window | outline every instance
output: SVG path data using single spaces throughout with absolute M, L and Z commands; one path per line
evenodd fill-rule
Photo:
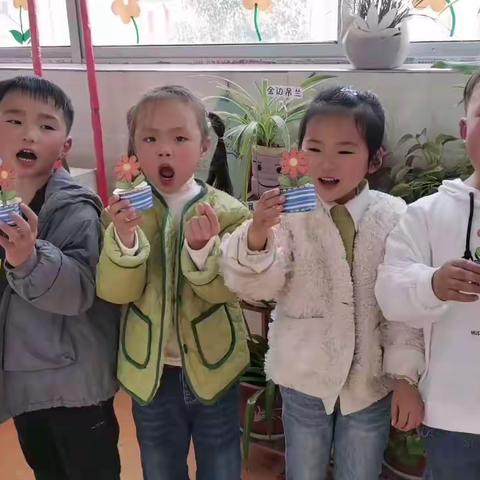
M 37 13 L 39 28 L 40 42 L 42 46 L 68 46 L 70 43 L 69 26 L 67 18 L 66 4 L 65 0 L 42 0 L 37 2 Z M 0 45 L 3 47 L 30 47 L 30 36 L 28 12 L 26 9 L 27 0 L 0 0 Z
M 235 44 L 247 44 L 259 42 L 259 38 L 266 43 L 332 42 L 337 40 L 338 8 L 338 0 L 257 0 L 269 8 L 265 11 L 259 9 L 256 24 L 254 9 L 246 8 L 242 0 L 141 0 L 128 4 L 122 0 L 90 0 L 89 4 L 94 44 L 99 46 L 120 45 L 136 45 Z
M 455 40 L 465 41 L 480 40 L 480 0 L 458 0 L 455 2 L 450 0 L 451 7 L 448 6 L 446 0 L 430 0 L 429 4 L 436 8 L 436 11 L 430 7 L 415 10 L 416 15 L 411 18 L 409 22 L 409 26 L 410 36 L 412 41 L 444 41 Z
M 170 62 L 234 62 L 253 61 L 257 62 L 341 63 L 346 61 L 340 39 L 340 6 L 351 0 L 88 0 L 92 33 L 98 62 Z M 438 58 L 476 60 L 480 49 L 480 0 L 410 0 L 418 5 L 409 20 L 409 29 L 412 42 L 410 62 L 429 62 Z M 82 60 L 82 50 L 80 45 L 79 0 L 37 0 L 40 40 L 43 58 L 77 63 Z M 28 60 L 30 41 L 28 14 L 25 8 L 28 0 L 0 0 L 0 57 L 10 61 L 15 58 Z M 256 15 L 253 7 L 256 2 L 260 7 Z

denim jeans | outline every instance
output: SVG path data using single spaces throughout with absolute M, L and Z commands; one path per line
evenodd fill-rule
M 283 416 L 286 441 L 287 480 L 323 480 L 327 478 L 327 470 L 333 447 L 334 459 L 334 480 L 374 480 L 379 478 L 382 467 L 383 455 L 388 441 L 390 426 L 390 411 L 391 395 L 361 411 L 345 416 L 336 410 L 331 416 L 326 414 L 322 400 L 281 386 L 283 402 Z
M 419 430 L 421 436 L 424 440 L 425 446 L 427 453 L 428 473 L 425 478 L 436 480 L 451 480 L 455 479 L 468 480 L 476 480 L 480 479 L 480 435 L 466 433 L 446 431 L 425 426 Z
M 240 391 L 238 385 L 229 390 L 213 405 L 205 405 L 196 398 L 188 386 L 182 368 L 166 367 L 163 373 L 161 385 L 152 402 L 145 406 L 140 406 L 134 402 L 133 413 L 137 431 L 137 436 L 140 447 L 144 480 L 188 480 L 187 458 L 191 440 L 193 440 L 197 469 L 196 480 L 240 480 L 241 472 L 240 429 Z

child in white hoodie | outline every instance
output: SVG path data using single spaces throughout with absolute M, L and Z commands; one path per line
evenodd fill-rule
M 409 206 L 407 213 L 388 238 L 384 265 L 380 266 L 376 289 L 377 299 L 386 319 L 397 322 L 414 322 L 424 330 L 425 346 L 425 367 L 418 386 L 425 405 L 425 415 L 421 434 L 425 439 L 428 461 L 434 480 L 480 480 L 480 383 L 479 378 L 480 356 L 480 265 L 474 263 L 480 259 L 480 71 L 471 77 L 464 90 L 465 117 L 460 122 L 461 137 L 466 141 L 467 152 L 475 171 L 467 180 L 445 181 L 436 194 L 421 199 Z M 416 390 L 398 381 L 395 394 L 400 418 L 408 418 L 411 412 L 418 409 L 419 397 Z M 411 354 L 403 359 L 410 361 L 419 356 L 419 351 L 412 349 Z M 410 384 L 418 380 L 413 373 L 408 380 Z

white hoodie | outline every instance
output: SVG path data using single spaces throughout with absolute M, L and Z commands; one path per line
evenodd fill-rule
M 425 403 L 425 424 L 431 427 L 451 431 L 480 434 L 480 301 L 471 303 L 443 302 L 436 297 L 432 288 L 432 274 L 447 261 L 463 258 L 471 259 L 480 244 L 480 191 L 465 185 L 461 180 L 445 181 L 436 194 L 423 198 L 409 206 L 406 214 L 388 238 L 384 263 L 380 266 L 376 287 L 377 300 L 386 318 L 391 321 L 411 323 L 424 329 L 426 365 L 420 383 L 420 391 Z M 470 213 L 473 219 L 469 223 Z

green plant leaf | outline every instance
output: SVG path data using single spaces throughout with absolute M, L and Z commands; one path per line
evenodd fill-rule
M 421 144 L 417 144 L 417 143 L 410 147 L 406 153 L 407 156 L 410 155 L 416 151 L 421 150 L 423 148 Z
M 407 165 L 401 168 L 396 175 L 394 180 L 397 184 L 403 181 L 408 173 L 412 170 L 412 167 Z
M 400 146 L 409 141 L 414 139 L 415 138 L 414 135 L 410 134 L 404 134 L 399 140 L 397 144 L 399 146 Z
M 444 145 L 447 143 L 460 140 L 458 137 L 446 134 L 440 134 L 436 137 L 435 142 L 435 143 L 439 144 Z
M 247 401 L 245 411 L 244 424 L 242 444 L 243 444 L 243 456 L 244 464 L 248 467 L 249 454 L 250 450 L 250 437 L 252 430 L 255 417 L 255 410 L 257 406 L 257 403 L 262 395 L 265 391 L 265 388 L 261 388 L 250 397 Z
M 24 32 L 23 37 L 23 41 L 24 43 L 29 41 L 31 38 L 31 34 L 30 30 L 28 30 Z
M 247 158 L 251 158 L 252 150 L 254 145 L 257 144 L 257 133 L 259 129 L 259 125 L 258 122 L 250 122 L 244 129 L 238 139 L 238 148 L 239 154 L 243 157 Z
M 277 395 L 277 386 L 270 380 L 266 383 L 264 400 L 265 416 L 265 420 L 267 427 L 267 435 L 271 438 L 272 433 L 273 429 L 274 411 L 275 403 Z
M 300 85 L 304 92 L 305 94 L 305 92 L 317 87 L 318 85 L 326 80 L 333 78 L 335 78 L 335 76 L 329 75 L 314 75 L 310 77 L 309 77 L 300 84 Z
M 278 130 L 279 135 L 282 139 L 283 145 L 289 152 L 290 149 L 290 133 L 288 129 L 287 125 L 284 119 L 277 115 L 272 115 L 271 119 L 275 124 Z
M 427 141 L 423 146 L 423 150 L 425 151 L 426 157 L 429 165 L 436 165 L 440 160 L 442 153 L 443 149 L 442 145 L 429 141 Z
M 16 30 L 10 30 L 10 32 L 17 43 L 22 44 L 24 44 L 23 34 L 20 31 Z
M 411 185 L 404 183 L 399 183 L 392 188 L 389 193 L 394 196 L 401 197 L 406 197 L 411 194 L 412 194 L 412 189 Z
M 466 75 L 471 75 L 477 71 L 480 67 L 480 63 L 455 62 L 438 61 L 432 65 L 432 68 L 445 69 L 450 69 L 462 73 Z
M 416 160 L 421 158 L 415 155 L 409 155 L 406 159 L 405 164 L 406 166 L 410 166 L 411 167 L 414 165 L 415 161 Z

